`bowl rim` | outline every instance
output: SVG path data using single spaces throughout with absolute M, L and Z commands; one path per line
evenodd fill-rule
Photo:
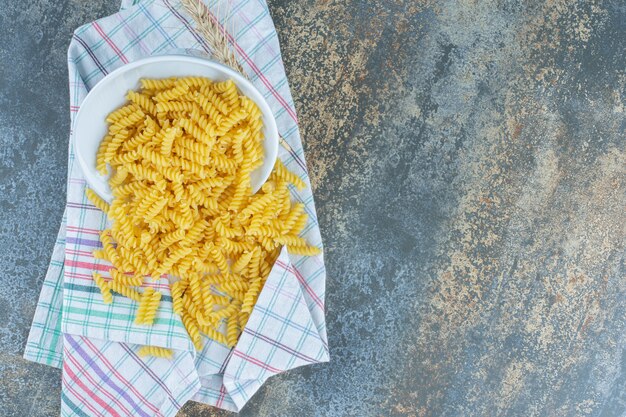
M 108 201 L 112 200 L 112 195 L 105 195 L 93 184 L 94 178 L 109 178 L 98 173 L 94 164 L 93 168 L 86 162 L 76 139 L 78 120 L 86 115 L 82 110 L 89 107 L 85 105 L 97 99 L 100 91 L 106 88 L 107 84 L 112 80 L 137 67 L 164 62 L 191 62 L 216 69 L 227 77 L 233 80 L 238 87 L 241 83 L 251 90 L 256 92 L 257 97 L 252 98 L 261 111 L 265 133 L 263 140 L 274 142 L 269 148 L 270 153 L 264 150 L 264 161 L 260 177 L 261 181 L 251 191 L 255 194 L 269 177 L 277 159 L 278 155 L 279 135 L 276 120 L 270 106 L 261 92 L 246 78 L 242 74 L 227 66 L 208 57 L 187 54 L 183 53 L 172 52 L 166 54 L 144 57 L 120 66 L 106 75 L 91 88 L 81 103 L 72 124 L 71 136 L 73 153 L 78 162 L 87 183 L 99 196 Z M 94 176 L 86 174 L 88 169 Z M 271 164 L 265 163 L 271 159 Z

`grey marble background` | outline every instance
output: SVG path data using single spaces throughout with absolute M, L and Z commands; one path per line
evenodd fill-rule
M 626 416 L 626 269 L 624 264 L 626 189 L 625 83 L 626 7 L 623 1 L 428 1 L 304 1 L 270 0 L 270 8 L 277 27 L 300 120 L 326 249 L 328 272 L 327 311 L 332 363 L 295 370 L 270 379 L 243 411 L 241 416 Z M 74 27 L 115 11 L 118 1 L 41 0 L 33 1 L 0 1 L 0 416 L 58 416 L 61 372 L 20 359 L 63 209 L 69 124 L 65 52 Z M 223 416 L 230 414 L 190 402 L 180 416 Z

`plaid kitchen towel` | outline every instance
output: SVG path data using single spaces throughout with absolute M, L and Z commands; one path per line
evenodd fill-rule
M 303 365 L 329 360 L 324 313 L 325 270 L 322 256 L 304 257 L 291 255 L 283 249 L 270 275 L 238 344 L 232 350 L 206 338 L 203 352 L 195 353 L 179 317 L 173 313 L 167 284 L 164 280 L 150 284 L 165 294 L 154 327 L 136 326 L 133 322 L 136 303 L 117 296 L 112 305 L 104 304 L 90 274 L 95 269 L 106 275 L 109 267 L 93 258 L 91 252 L 99 246 L 97 233 L 106 225 L 106 217 L 89 203 L 84 196 L 85 182 L 70 145 L 67 206 L 48 272 L 45 279 L 24 355 L 26 359 L 63 368 L 62 415 L 173 415 L 189 398 L 238 412 L 269 376 Z M 176 2 L 168 0 L 123 1 L 121 12 L 76 29 L 69 49 L 70 113 L 73 118 L 88 91 L 110 71 L 133 60 L 178 49 L 195 49 L 211 54 L 210 48 L 195 30 L 191 19 Z M 281 148 L 278 155 L 288 168 L 299 175 L 309 186 L 302 192 L 292 189 L 292 198 L 304 203 L 310 219 L 303 236 L 313 245 L 322 246 L 293 103 L 281 59 L 277 36 L 266 3 L 261 0 L 248 0 L 226 5 L 215 2 L 204 3 L 211 12 L 229 9 L 229 40 L 249 77 L 271 106 L 280 132 L 290 149 Z M 164 346 L 176 350 L 174 360 L 138 358 L 136 351 L 142 345 Z M 225 16 L 212 13 L 212 17 L 224 25 Z

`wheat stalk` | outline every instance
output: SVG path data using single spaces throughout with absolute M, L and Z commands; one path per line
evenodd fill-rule
M 214 59 L 234 69 L 247 79 L 249 79 L 243 68 L 239 62 L 235 53 L 229 46 L 226 28 L 226 22 L 221 28 L 216 17 L 212 16 L 208 8 L 202 0 L 180 0 L 184 9 L 192 18 L 196 24 L 196 29 L 205 40 L 212 50 Z M 291 147 L 282 136 L 279 136 L 279 141 L 282 146 L 293 154 L 295 154 Z M 227 14 L 227 22 L 231 19 Z
M 185 10 L 192 18 L 195 22 L 197 31 L 201 34 L 213 51 L 213 55 L 215 59 L 223 63 L 245 75 L 242 67 L 239 63 L 233 50 L 229 47 L 226 30 L 221 28 L 218 23 L 216 18 L 212 17 L 208 9 L 202 0 L 180 0 L 182 5 Z

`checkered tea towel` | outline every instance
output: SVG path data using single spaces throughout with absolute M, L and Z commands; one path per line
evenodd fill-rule
M 136 326 L 133 322 L 136 303 L 116 295 L 113 305 L 104 304 L 91 275 L 92 270 L 108 271 L 106 265 L 92 257 L 91 252 L 99 246 L 98 233 L 106 224 L 106 217 L 86 200 L 84 192 L 86 185 L 70 144 L 67 206 L 33 321 L 24 356 L 33 361 L 62 368 L 62 416 L 173 416 L 188 398 L 238 412 L 269 376 L 300 366 L 329 360 L 324 310 L 325 270 L 322 256 L 304 257 L 292 255 L 283 249 L 263 289 L 238 344 L 232 350 L 205 337 L 203 352 L 195 352 L 179 317 L 173 313 L 167 281 L 149 283 L 165 295 L 154 326 Z M 180 49 L 201 50 L 210 55 L 212 50 L 194 28 L 194 22 L 174 0 L 126 1 L 120 12 L 81 27 L 75 31 L 68 53 L 70 92 L 70 114 L 73 119 L 88 91 L 110 71 L 136 59 Z M 224 25 L 225 17 L 214 12 L 229 9 L 229 40 L 249 77 L 270 105 L 277 121 L 279 132 L 290 146 L 279 149 L 279 158 L 309 186 L 301 193 L 292 187 L 292 199 L 303 202 L 310 219 L 303 234 L 311 245 L 322 246 L 294 108 L 283 66 L 277 36 L 267 6 L 263 0 L 244 0 L 230 3 L 229 7 L 214 1 L 204 2 L 214 19 Z M 173 359 L 138 357 L 137 351 L 141 345 L 163 346 L 176 350 Z

